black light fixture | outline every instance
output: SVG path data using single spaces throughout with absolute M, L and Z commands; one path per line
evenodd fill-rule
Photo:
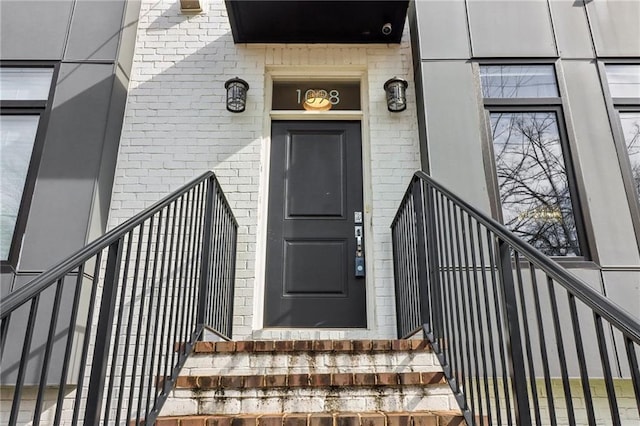
M 398 77 L 394 77 L 385 82 L 384 87 L 386 93 L 387 105 L 389 111 L 394 112 L 400 112 L 405 110 L 407 105 L 406 102 L 406 89 L 408 85 L 407 81 Z
M 226 103 L 226 107 L 228 111 L 236 113 L 242 112 L 245 110 L 247 93 L 249 86 L 247 82 L 237 77 L 228 80 L 225 84 L 225 89 L 227 90 Z

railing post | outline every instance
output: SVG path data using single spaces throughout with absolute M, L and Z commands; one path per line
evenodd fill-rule
M 428 182 L 425 182 L 426 188 L 426 192 L 423 196 L 425 201 L 426 215 L 426 234 L 428 262 L 428 286 L 430 290 L 431 301 L 433 301 L 430 321 L 423 323 L 428 324 L 429 331 L 433 334 L 434 340 L 439 343 L 438 339 L 442 336 L 442 331 L 436 328 L 442 324 L 441 311 L 440 285 L 439 264 L 437 245 L 437 231 L 435 211 L 435 206 L 433 196 L 434 192 Z
M 211 278 L 210 269 L 212 238 L 212 224 L 213 208 L 215 193 L 215 176 L 210 176 L 208 181 L 205 205 L 205 215 L 204 234 L 201 264 L 200 279 L 200 285 L 197 316 L 197 324 L 202 326 L 205 322 L 206 305 L 208 298 L 208 291 Z
M 416 245 L 417 267 L 418 282 L 417 287 L 419 293 L 420 313 L 421 326 L 429 322 L 430 314 L 429 308 L 428 273 L 427 257 L 426 252 L 427 244 L 425 230 L 424 200 L 422 182 L 420 179 L 414 177 L 412 184 L 413 185 L 412 192 L 416 229 Z
M 101 416 L 103 393 L 105 386 L 106 373 L 110 349 L 111 336 L 117 291 L 117 283 L 120 272 L 122 253 L 123 241 L 121 237 L 109 246 L 105 274 L 105 278 L 97 324 L 97 329 L 88 390 L 84 422 L 84 426 L 90 426 L 100 424 Z M 91 329 L 85 331 L 91 334 Z M 89 315 L 94 314 L 90 311 Z
M 505 314 L 505 321 L 508 335 L 506 344 L 509 357 L 508 365 L 510 372 L 512 392 L 514 392 L 516 424 L 521 425 L 531 425 L 531 418 L 527 385 L 527 379 L 524 368 L 525 365 L 517 302 L 512 267 L 512 260 L 510 246 L 504 241 L 498 238 L 499 271 L 500 281 L 502 285 L 501 293 Z

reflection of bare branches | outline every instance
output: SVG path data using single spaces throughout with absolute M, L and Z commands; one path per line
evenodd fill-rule
M 629 157 L 637 196 L 640 201 L 640 112 L 620 112 L 620 117 L 626 144 L 627 150 Z
M 487 65 L 481 67 L 481 78 L 482 82 L 483 96 L 489 98 L 500 98 L 557 97 L 558 95 L 554 70 L 552 65 Z
M 569 184 L 561 146 L 556 116 L 554 112 L 533 112 L 529 113 L 491 113 L 491 119 L 498 181 L 505 225 L 522 238 L 548 255 L 580 255 L 580 251 L 569 188 Z

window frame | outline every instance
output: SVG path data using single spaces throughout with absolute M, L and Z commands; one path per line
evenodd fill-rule
M 39 116 L 32 152 L 28 167 L 20 204 L 7 259 L 0 259 L 0 272 L 17 272 L 22 245 L 22 240 L 26 230 L 27 222 L 37 179 L 38 170 L 41 162 L 47 127 L 51 113 L 53 96 L 59 72 L 59 62 L 47 61 L 0 61 L 0 68 L 49 68 L 53 70 L 47 100 L 0 100 L 0 115 L 29 116 Z
M 591 249 L 592 242 L 586 226 L 589 222 L 588 213 L 580 195 L 583 191 L 579 165 L 575 160 L 573 143 L 569 130 L 571 125 L 564 113 L 564 87 L 560 84 L 561 76 L 557 63 L 546 60 L 530 60 L 524 61 L 502 60 L 488 60 L 475 63 L 478 86 L 484 129 L 483 135 L 484 145 L 485 177 L 486 175 L 492 214 L 497 220 L 504 224 L 500 190 L 499 187 L 491 123 L 491 114 L 497 112 L 521 113 L 536 112 L 553 112 L 556 116 L 561 148 L 568 181 L 572 207 L 581 256 L 550 256 L 555 260 L 565 263 L 578 263 L 592 260 L 595 256 Z M 502 65 L 506 66 L 521 65 L 553 65 L 559 97 L 529 98 L 484 98 L 482 90 L 482 83 L 480 77 L 480 68 L 486 65 Z
M 637 193 L 633 176 L 632 168 L 619 115 L 619 111 L 634 112 L 640 112 L 640 98 L 628 98 L 612 97 L 610 89 L 606 69 L 606 65 L 636 65 L 640 66 L 640 62 L 636 59 L 625 58 L 623 59 L 601 59 L 597 61 L 597 65 L 603 93 L 611 131 L 618 160 L 621 171 L 623 183 L 626 194 L 638 248 L 640 251 L 640 200 Z

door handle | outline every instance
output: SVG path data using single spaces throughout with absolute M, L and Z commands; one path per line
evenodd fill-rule
M 355 259 L 355 277 L 364 277 L 365 275 L 364 250 L 363 252 L 363 225 L 356 225 L 355 228 L 356 248 Z

